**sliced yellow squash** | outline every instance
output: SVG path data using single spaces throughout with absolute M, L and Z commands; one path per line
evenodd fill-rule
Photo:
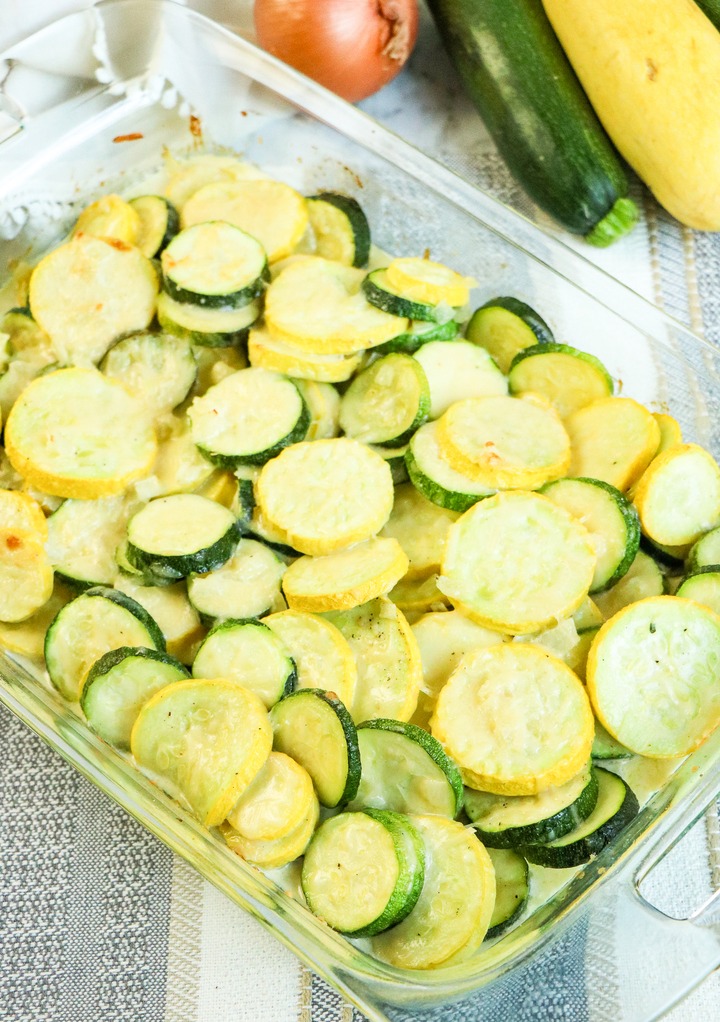
M 340 354 L 320 354 L 309 352 L 273 337 L 267 329 L 251 329 L 248 341 L 248 356 L 251 365 L 277 371 L 299 379 L 331 383 L 349 380 L 358 368 L 362 357 L 360 353 Z
M 165 196 L 180 210 L 188 199 L 203 186 L 212 183 L 240 181 L 251 179 L 266 179 L 267 175 L 251 164 L 240 160 L 235 156 L 203 153 L 180 161 L 169 155 L 167 159 L 169 177 L 165 189 Z
M 389 592 L 406 572 L 409 559 L 396 539 L 373 537 L 350 547 L 321 557 L 301 557 L 289 566 L 283 578 L 283 591 L 290 609 L 313 612 L 350 609 Z
M 295 860 L 304 853 L 313 835 L 319 819 L 319 803 L 313 791 L 312 802 L 302 822 L 290 833 L 277 839 L 265 841 L 249 839 L 234 831 L 232 827 L 224 823 L 221 829 L 228 846 L 245 860 L 259 866 L 269 869 L 280 868 Z
M 581 681 L 565 664 L 535 646 L 516 642 L 477 649 L 466 655 L 439 694 L 431 724 L 432 732 L 459 766 L 465 783 L 472 788 L 506 795 L 530 795 L 570 780 L 589 760 L 594 734 L 594 716 Z
M 297 688 L 315 688 L 333 692 L 346 707 L 352 704 L 357 678 L 355 658 L 346 639 L 337 627 L 324 618 L 296 610 L 288 610 L 266 616 L 263 620 L 283 641 L 295 663 L 297 671 Z
M 574 477 L 588 477 L 604 480 L 624 492 L 641 476 L 655 455 L 660 443 L 660 428 L 655 418 L 645 407 L 632 399 L 617 397 L 596 401 L 573 413 L 564 422 L 571 442 L 572 456 L 567 474 Z
M 0 621 L 11 623 L 20 622 L 28 618 L 45 605 L 53 593 L 53 570 L 42 543 L 42 539 L 33 532 L 12 526 L 0 526 Z
M 140 231 L 140 218 L 135 209 L 118 195 L 108 194 L 92 203 L 81 212 L 73 231 L 73 237 L 82 234 L 98 237 L 114 238 L 131 245 L 136 244 Z
M 301 825 L 312 808 L 315 797 L 312 779 L 306 770 L 288 755 L 274 750 L 269 756 L 265 764 L 227 816 L 227 822 L 241 836 L 252 841 L 273 841 L 287 836 Z
M 652 413 L 660 429 L 660 433 L 661 439 L 657 454 L 661 453 L 669 447 L 683 442 L 681 427 L 674 417 L 665 413 Z
M 464 306 L 469 300 L 469 291 L 478 284 L 474 279 L 465 277 L 444 265 L 427 259 L 411 257 L 393 259 L 387 267 L 387 281 L 405 297 L 415 301 L 436 305 L 442 303 L 452 306 Z
M 22 492 L 15 490 L 0 489 L 0 527 L 17 528 L 34 533 L 42 540 L 47 539 L 48 531 L 46 518 L 38 502 L 30 496 Z
M 653 541 L 664 545 L 679 546 L 693 543 L 704 533 L 715 527 L 720 520 L 720 468 L 711 454 L 697 444 L 678 444 L 670 447 L 654 458 L 637 483 L 634 499 L 644 533 Z
M 409 482 L 396 487 L 392 513 L 380 532 L 382 536 L 396 539 L 409 559 L 407 579 L 425 578 L 429 573 L 439 572 L 443 559 L 450 527 L 459 517 L 458 513 L 438 506 L 428 500 Z
M 29 617 L 20 622 L 12 623 L 0 622 L 0 645 L 12 652 L 36 660 L 41 660 L 44 652 L 45 635 L 49 626 L 57 614 L 75 595 L 65 586 L 55 581 L 52 594 L 47 602 Z

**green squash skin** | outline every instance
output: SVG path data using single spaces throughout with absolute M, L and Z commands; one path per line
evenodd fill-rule
M 542 209 L 573 233 L 591 236 L 590 243 L 606 245 L 628 231 L 636 219 L 634 204 L 626 199 L 629 184 L 619 158 L 594 113 L 544 13 L 541 0 L 428 0 L 428 5 L 447 50 L 489 132 L 516 180 Z M 611 216 L 612 230 L 595 230 L 621 199 L 622 217 Z

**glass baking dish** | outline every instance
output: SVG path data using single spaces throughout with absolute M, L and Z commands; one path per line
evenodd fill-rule
M 234 150 L 306 194 L 330 188 L 358 196 L 367 212 L 376 243 L 387 250 L 417 254 L 425 251 L 479 280 L 476 303 L 498 294 L 514 294 L 538 308 L 559 337 L 601 357 L 625 394 L 679 418 L 685 437 L 720 454 L 720 357 L 714 349 L 628 289 L 513 212 L 461 180 L 364 115 L 206 18 L 166 0 L 107 0 L 98 7 L 62 18 L 0 56 L 0 238 L 4 265 L 33 257 L 73 222 L 79 205 L 110 189 L 121 190 L 157 171 L 164 147 L 173 152 Z M 557 1018 L 573 1012 L 580 992 L 597 1017 L 639 1022 L 659 1017 L 720 963 L 720 925 L 711 921 L 711 902 L 684 920 L 670 919 L 643 901 L 637 885 L 684 834 L 720 789 L 720 731 L 686 761 L 658 769 L 658 785 L 635 821 L 608 850 L 580 870 L 509 933 L 464 963 L 426 973 L 401 971 L 381 963 L 324 926 L 270 878 L 248 866 L 132 767 L 128 760 L 97 739 L 33 669 L 0 652 L 0 699 L 45 741 L 227 895 L 253 915 L 375 1021 L 411 1019 L 422 1008 L 432 1020 L 467 1018 L 495 1022 L 532 1016 L 541 993 Z

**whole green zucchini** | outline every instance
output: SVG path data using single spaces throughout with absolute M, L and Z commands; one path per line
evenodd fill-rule
M 595 246 L 607 246 L 630 230 L 638 218 L 637 206 L 627 197 L 628 185 L 624 168 L 592 109 L 544 13 L 541 0 L 428 0 L 428 4 L 447 50 L 487 128 L 514 177 L 537 204 L 571 232 L 579 234 Z

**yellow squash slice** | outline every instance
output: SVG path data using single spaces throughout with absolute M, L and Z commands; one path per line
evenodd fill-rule
M 575 611 L 587 596 L 595 569 L 596 555 L 590 535 L 581 523 L 544 496 L 518 491 L 489 497 L 472 507 L 451 528 L 438 588 L 449 597 L 454 606 L 477 623 L 499 632 L 521 635 L 531 634 L 552 626 Z
M 570 440 L 557 413 L 548 403 L 500 395 L 492 397 L 466 399 L 453 404 L 438 422 L 438 440 L 441 453 L 452 467 L 489 489 L 533 489 L 564 475 L 570 463 Z
M 381 532 L 382 536 L 396 539 L 409 559 L 407 579 L 425 578 L 430 573 L 439 571 L 444 557 L 450 527 L 459 517 L 458 513 L 441 507 L 431 502 L 421 495 L 411 483 L 398 485 L 395 490 L 395 498 L 391 515 Z
M 660 428 L 655 418 L 644 406 L 630 398 L 610 398 L 594 402 L 571 414 L 564 422 L 571 442 L 572 456 L 567 474 L 573 477 L 588 477 L 604 480 L 624 492 L 638 480 L 657 452 L 661 440 Z
M 83 234 L 53 250 L 38 263 L 30 278 L 29 301 L 33 317 L 49 336 L 60 364 L 87 366 L 99 361 L 115 339 L 122 335 L 147 328 L 153 319 L 158 289 L 158 277 L 153 265 L 138 249 L 122 241 Z
M 35 533 L 42 540 L 47 539 L 48 531 L 46 518 L 38 502 L 30 496 L 20 491 L 0 489 L 0 527 L 13 529 L 17 528 Z
M 138 401 L 120 384 L 91 369 L 71 368 L 41 376 L 28 385 L 13 407 L 5 429 L 6 452 L 13 467 L 34 487 L 57 496 L 89 499 L 120 493 L 129 483 L 149 472 L 156 453 L 155 435 Z
M 658 455 L 669 447 L 683 442 L 681 427 L 674 417 L 665 413 L 652 413 L 660 429 L 661 440 L 657 453 Z
M 290 610 L 272 614 L 262 619 L 279 637 L 287 648 L 295 663 L 298 677 L 297 688 L 316 688 L 334 692 L 346 707 L 352 704 L 357 678 L 357 670 L 354 656 L 346 639 L 337 627 L 321 617 L 295 610 Z
M 315 801 L 313 782 L 307 771 L 288 755 L 276 751 L 271 752 L 265 764 L 227 816 L 227 821 L 240 836 L 251 841 L 273 841 L 286 837 L 304 822 Z
M 12 526 L 0 526 L 0 621 L 10 623 L 23 622 L 46 604 L 53 592 L 53 570 L 42 544 L 42 538 L 33 532 Z
M 720 468 L 711 454 L 697 444 L 678 444 L 670 447 L 654 458 L 639 480 L 635 489 L 634 499 L 644 533 L 653 541 L 664 545 L 679 546 L 693 543 L 705 532 L 715 527 L 720 521 Z
M 409 559 L 396 539 L 373 537 L 350 547 L 321 557 L 301 557 L 289 566 L 283 579 L 283 591 L 290 608 L 302 611 L 316 612 L 350 609 L 389 592 L 406 572 Z
M 455 307 L 466 305 L 469 300 L 469 291 L 478 283 L 473 279 L 462 276 L 445 265 L 422 258 L 412 257 L 395 258 L 387 267 L 387 279 L 391 286 L 397 289 L 399 293 L 411 300 L 436 305 L 442 303 Z
M 136 210 L 118 195 L 110 194 L 102 197 L 85 208 L 80 215 L 73 231 L 73 237 L 83 234 L 97 237 L 117 239 L 129 245 L 135 245 L 140 232 L 140 217 Z
M 221 829 L 228 846 L 237 854 L 247 861 L 267 869 L 280 868 L 292 862 L 304 853 L 315 831 L 319 818 L 319 802 L 313 791 L 312 802 L 302 822 L 290 833 L 277 839 L 265 841 L 249 839 L 235 832 L 231 826 L 224 824 Z
M 307 352 L 319 354 L 349 354 L 378 345 L 405 332 L 408 327 L 408 320 L 383 312 L 368 303 L 360 289 L 365 275 L 363 271 L 318 257 L 304 256 L 287 265 L 270 285 L 266 294 L 265 318 L 267 327 L 276 338 Z
M 41 660 L 44 652 L 45 635 L 51 623 L 57 614 L 75 595 L 66 587 L 56 581 L 51 596 L 48 601 L 33 614 L 21 622 L 13 623 L 0 622 L 0 645 L 10 651 L 35 660 Z
M 431 725 L 432 732 L 459 766 L 465 783 L 472 788 L 507 795 L 531 795 L 551 786 L 562 785 L 580 771 L 589 759 L 594 735 L 594 716 L 582 683 L 565 664 L 535 646 L 519 643 L 511 643 L 476 649 L 463 659 L 439 694 Z
M 250 331 L 248 342 L 248 356 L 251 365 L 280 372 L 299 379 L 329 383 L 342 382 L 350 379 L 358 368 L 362 357 L 360 353 L 342 354 L 318 354 L 305 351 L 274 337 L 265 329 L 256 328 Z
M 256 498 L 261 509 L 273 523 L 286 533 L 292 546 L 303 553 L 318 555 L 329 553 L 370 537 L 382 527 L 390 515 L 393 501 L 393 486 L 389 467 L 382 458 L 357 441 L 346 437 L 295 444 L 264 465 L 256 486 Z

